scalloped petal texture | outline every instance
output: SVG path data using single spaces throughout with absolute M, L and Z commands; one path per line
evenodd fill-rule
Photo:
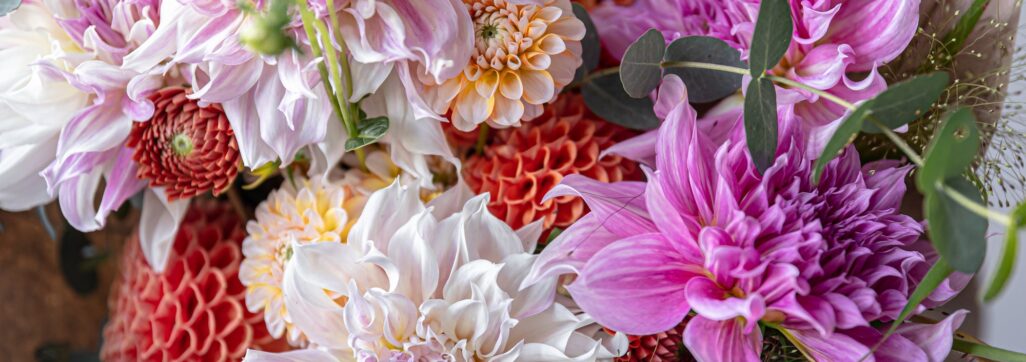
M 239 361 L 249 348 L 279 349 L 283 345 L 268 334 L 261 316 L 248 312 L 244 304 L 245 288 L 238 279 L 239 266 L 242 259 L 241 243 L 245 236 L 243 222 L 228 205 L 209 200 L 196 200 L 190 208 L 179 230 L 164 274 L 158 274 L 149 267 L 141 251 L 137 233 L 126 241 L 120 263 L 120 276 L 109 299 L 110 319 L 103 332 L 104 342 L 100 355 L 104 361 Z

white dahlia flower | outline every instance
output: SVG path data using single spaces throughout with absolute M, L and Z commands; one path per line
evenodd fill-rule
M 247 361 L 357 360 L 362 361 L 588 361 L 613 357 L 627 348 L 625 336 L 607 334 L 567 300 L 557 295 L 556 277 L 524 289 L 520 285 L 536 258 L 533 252 L 541 229 L 535 223 L 516 232 L 487 211 L 488 194 L 467 199 L 468 192 L 462 185 L 425 204 L 417 187 L 394 184 L 371 195 L 360 218 L 348 233 L 348 243 L 293 244 L 292 255 L 285 269 L 284 296 L 294 324 L 309 338 L 315 348 L 279 354 L 250 351 Z
M 46 188 L 46 182 L 39 174 L 55 157 L 60 131 L 79 110 L 85 107 L 90 95 L 72 86 L 61 76 L 51 71 L 44 63 L 69 72 L 87 56 L 76 44 L 54 17 L 68 16 L 76 11 L 70 2 L 54 1 L 26 1 L 14 12 L 0 19 L 0 83 L 0 174 L 4 175 L 0 180 L 0 209 L 19 211 L 45 203 L 52 199 Z

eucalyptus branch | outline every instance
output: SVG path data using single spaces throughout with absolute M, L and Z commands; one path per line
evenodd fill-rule
M 955 189 L 941 185 L 941 191 L 968 210 L 981 216 L 1007 226 L 1011 224 L 1010 216 L 991 210 L 984 205 L 980 204 L 960 193 Z M 784 77 L 767 74 L 763 76 L 778 84 L 784 85 L 805 90 L 817 95 L 824 99 L 853 111 L 857 109 L 857 106 L 830 93 Z M 922 167 L 924 163 L 923 158 L 906 142 L 892 130 L 877 119 L 870 113 L 866 119 L 879 129 L 900 150 L 918 167 Z M 662 67 L 667 68 L 676 67 L 706 69 L 744 75 L 748 75 L 748 70 L 743 68 L 709 63 L 682 61 L 660 63 Z

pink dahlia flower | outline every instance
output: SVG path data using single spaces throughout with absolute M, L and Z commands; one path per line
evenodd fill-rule
M 852 103 L 867 100 L 886 89 L 886 82 L 877 72 L 878 67 L 896 58 L 908 45 L 915 33 L 918 23 L 919 0 L 836 0 L 824 1 L 790 0 L 794 27 L 791 45 L 781 62 L 770 72 L 828 92 Z M 746 59 L 760 4 L 760 0 L 654 0 L 635 2 L 627 8 L 607 1 L 592 10 L 592 14 L 604 45 L 609 53 L 618 59 L 622 57 L 628 45 L 649 29 L 661 30 L 668 43 L 680 37 L 701 35 L 719 38 L 740 51 Z M 845 114 L 845 109 L 805 90 L 778 88 L 778 99 L 793 110 L 810 140 L 809 157 L 818 156 L 822 146 Z M 740 112 L 734 112 L 734 120 L 740 119 Z
M 564 232 L 542 254 L 531 275 L 538 278 L 565 273 L 579 274 L 568 290 L 584 310 L 606 327 L 630 334 L 653 334 L 675 327 L 690 311 L 696 314 L 684 331 L 684 343 L 698 360 L 758 360 L 762 341 L 759 324 L 787 330 L 811 355 L 824 360 L 858 360 L 882 335 L 869 323 L 895 320 L 929 265 L 928 243 L 922 239 L 923 225 L 898 211 L 909 168 L 877 163 L 862 167 L 853 148 L 828 165 L 818 186 L 810 182 L 811 166 L 802 142 L 796 142 L 798 129 L 786 117 L 777 162 L 762 175 L 755 169 L 743 142 L 725 142 L 717 147 L 698 128 L 682 82 L 675 76 L 668 76 L 659 91 L 658 106 L 669 110 L 656 140 L 655 171 L 650 171 L 648 182 L 602 183 L 579 176 L 568 176 L 548 197 L 575 195 L 583 197 L 593 212 Z M 951 333 L 961 322 L 964 312 L 958 312 L 939 324 L 924 326 L 908 324 L 874 354 L 878 359 L 899 352 L 904 360 L 936 360 L 950 351 Z M 949 298 L 956 293 L 950 282 L 931 296 L 931 303 Z

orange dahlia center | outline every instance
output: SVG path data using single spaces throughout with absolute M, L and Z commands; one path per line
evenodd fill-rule
M 188 91 L 180 87 L 172 87 L 158 90 L 150 98 L 155 108 L 154 114 L 149 121 L 134 123 L 127 146 L 134 148 L 133 158 L 139 166 L 137 177 L 151 181 L 151 186 L 164 187 L 169 199 L 188 198 L 207 191 L 219 193 L 227 189 L 238 173 L 240 156 L 233 131 L 220 105 L 216 104 L 202 107 L 194 100 L 188 98 Z

